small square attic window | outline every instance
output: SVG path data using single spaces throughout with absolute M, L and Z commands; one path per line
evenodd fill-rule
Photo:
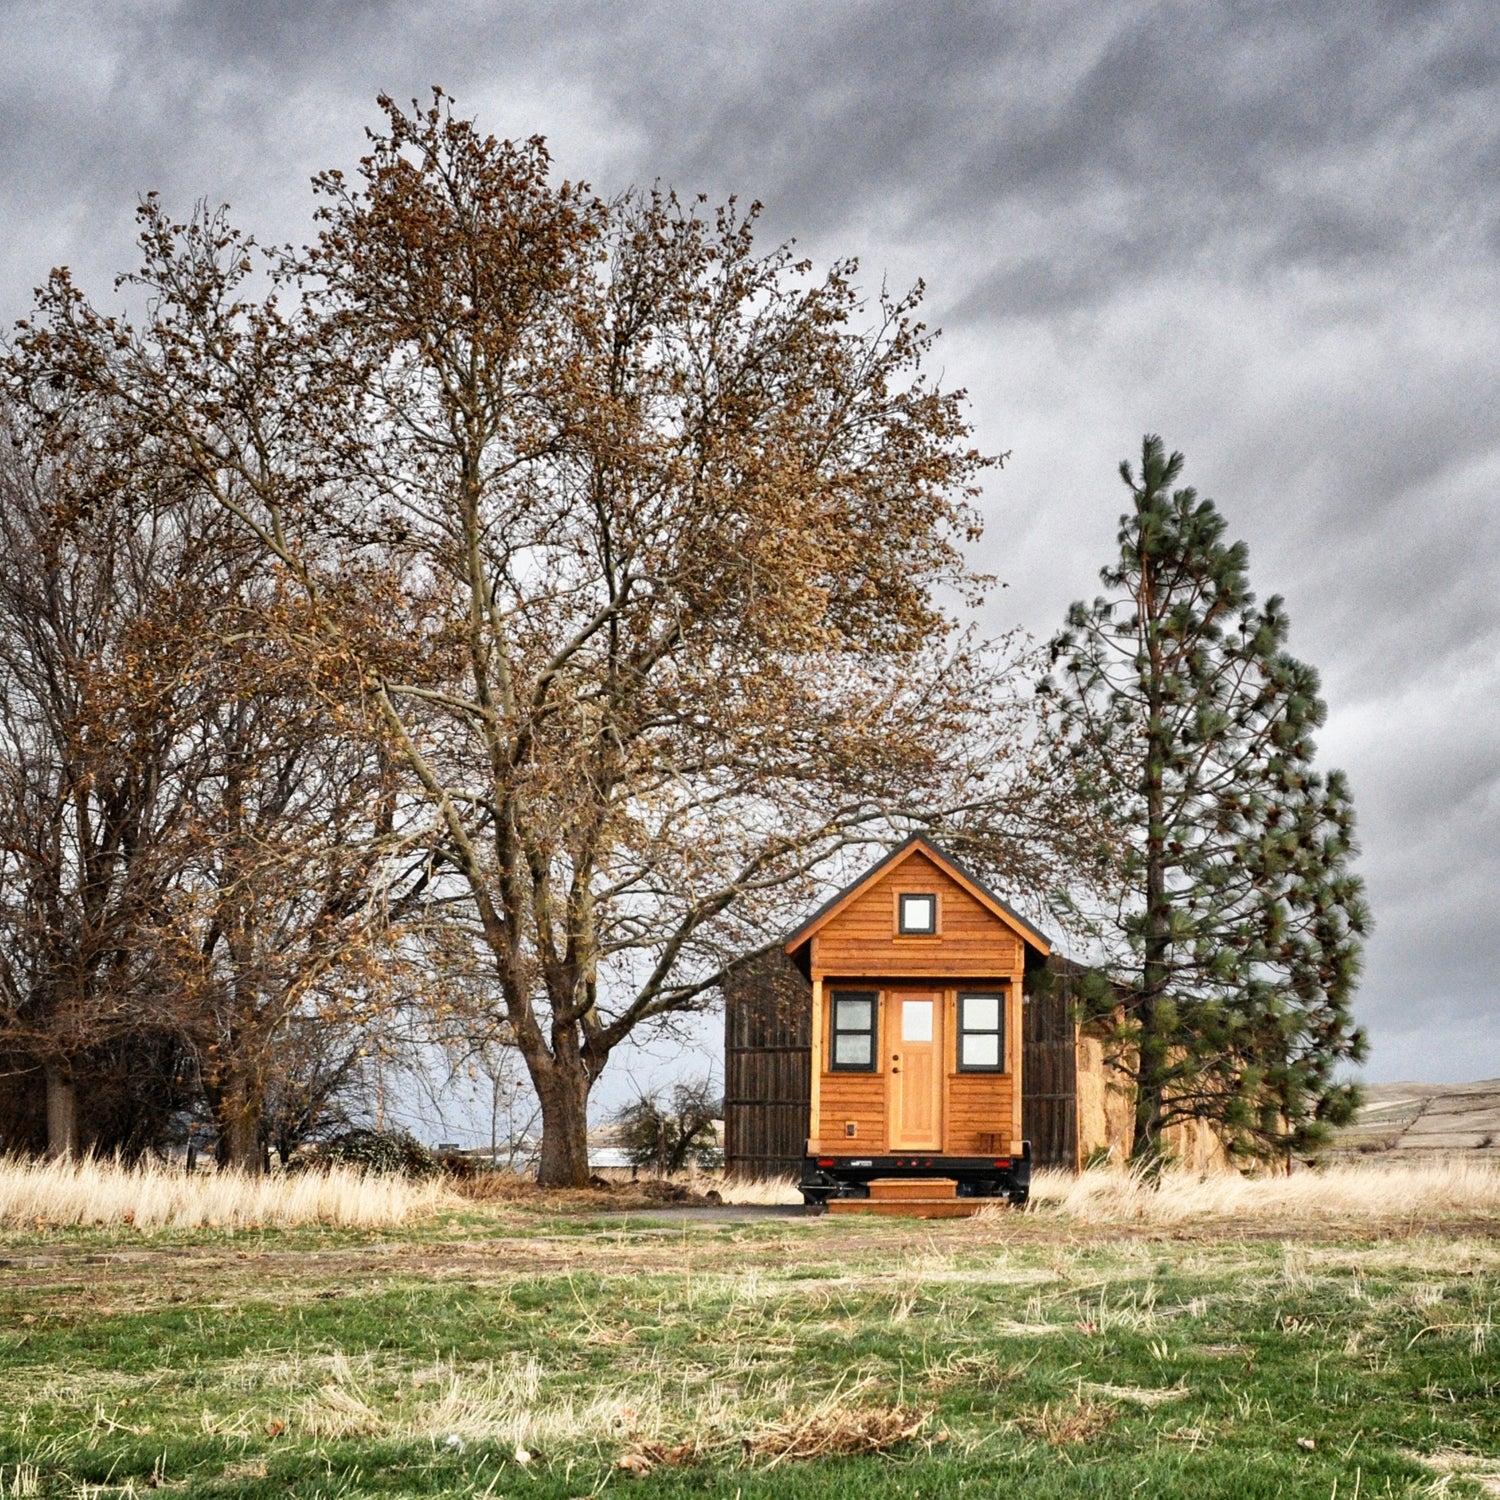
M 903 893 L 899 896 L 898 911 L 898 934 L 903 935 L 935 935 L 937 905 L 935 893 Z

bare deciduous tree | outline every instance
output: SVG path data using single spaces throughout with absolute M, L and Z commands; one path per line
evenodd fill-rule
M 77 1079 L 91 1057 L 156 1024 L 147 996 L 160 993 L 164 963 L 159 923 L 163 898 L 176 876 L 177 836 L 188 815 L 186 791 L 192 780 L 180 727 L 193 702 L 194 661 L 162 622 L 194 608 L 204 576 L 221 565 L 215 548 L 169 495 L 117 485 L 84 432 L 44 448 L 17 412 L 9 410 L 0 425 L 0 921 L 0 1023 L 7 1045 L 45 1069 L 48 1150 L 56 1155 L 78 1149 Z
M 403 769 L 407 795 L 428 810 L 436 895 L 461 897 L 468 937 L 485 956 L 494 1003 L 526 1064 L 543 1112 L 542 1181 L 584 1182 L 588 1091 L 622 1040 L 708 1004 L 728 961 L 765 944 L 837 860 L 922 823 L 959 832 L 969 852 L 1045 887 L 1063 824 L 1030 755 L 1028 710 L 985 653 L 957 633 L 939 598 L 978 595 L 961 549 L 978 531 L 969 503 L 985 459 L 970 446 L 960 393 L 941 391 L 922 373 L 931 338 L 915 317 L 920 294 L 862 302 L 847 263 L 819 278 L 786 247 L 758 251 L 749 213 L 648 191 L 605 203 L 580 186 L 553 183 L 545 146 L 485 138 L 438 93 L 429 109 L 387 111 L 355 181 L 322 176 L 322 236 L 308 253 L 270 258 L 282 297 L 253 295 L 254 245 L 212 214 L 174 225 L 153 200 L 144 205 L 142 285 L 153 313 L 140 328 L 101 315 L 58 273 L 19 349 L 25 370 L 126 410 L 165 472 L 233 515 L 298 602 L 295 636 L 312 672 L 345 673 Z M 1019 857 L 1006 834 L 1034 836 Z
M 179 878 L 170 894 L 168 923 L 177 941 L 178 1021 L 193 1047 L 217 1135 L 219 1161 L 254 1171 L 268 1146 L 267 1100 L 296 1092 L 297 1060 L 288 1052 L 288 1038 L 324 1026 L 331 1037 L 346 1033 L 399 988 L 406 968 L 396 941 L 401 898 L 387 885 L 402 841 L 396 829 L 393 791 L 376 742 L 345 721 L 337 700 L 295 659 L 252 596 L 227 601 L 215 621 L 216 646 L 196 728 L 204 743 Z
M 170 486 L 104 403 L 79 422 L 46 400 L 8 412 L 0 469 L 0 1015 L 8 1054 L 44 1068 L 50 1151 L 78 1150 L 77 1083 L 92 1065 L 109 1072 L 124 1057 L 189 1055 L 217 1122 L 221 1158 L 254 1168 L 262 1160 L 261 1104 L 286 1056 L 280 1036 L 292 1018 L 319 1012 L 342 1021 L 381 999 L 399 967 L 378 954 L 392 906 L 389 859 L 402 842 L 394 829 L 394 788 L 373 738 L 343 720 L 342 695 L 295 656 L 280 595 L 221 508 Z

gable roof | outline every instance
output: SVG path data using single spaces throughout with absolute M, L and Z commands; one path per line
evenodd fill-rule
M 992 914 L 1016 930 L 1027 944 L 1045 957 L 1052 951 L 1050 940 L 987 887 L 950 854 L 924 836 L 917 833 L 890 851 L 851 883 L 837 892 L 784 940 L 783 950 L 792 954 L 877 878 L 892 871 L 914 854 L 922 853 L 952 878 Z

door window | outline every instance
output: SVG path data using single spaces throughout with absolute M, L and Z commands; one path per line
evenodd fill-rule
M 907 1043 L 931 1042 L 933 1038 L 933 1000 L 903 1000 L 902 1013 L 902 1040 Z
M 891 1035 L 887 1049 L 891 1060 L 887 1096 L 888 1144 L 894 1150 L 932 1151 L 941 1148 L 943 1135 L 945 1024 L 942 998 L 930 990 L 898 991 L 892 997 Z

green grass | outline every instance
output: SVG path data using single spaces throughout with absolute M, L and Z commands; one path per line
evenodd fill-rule
M 1001 1220 L 927 1225 L 839 1220 L 682 1228 L 479 1214 L 377 1235 L 279 1233 L 118 1239 L 123 1259 L 88 1263 L 100 1238 L 31 1237 L 26 1263 L 0 1270 L 0 1495 L 115 1495 L 155 1488 L 192 1496 L 521 1496 L 560 1500 L 599 1493 L 729 1497 L 1040 1496 L 1364 1496 L 1500 1492 L 1500 1241 L 1482 1234 L 1287 1242 L 1056 1230 L 1021 1234 Z M 923 1423 L 915 1438 L 875 1454 L 775 1460 L 766 1435 L 819 1417 L 831 1432 L 893 1407 Z M 651 1472 L 640 1478 L 617 1466 L 631 1455 Z

